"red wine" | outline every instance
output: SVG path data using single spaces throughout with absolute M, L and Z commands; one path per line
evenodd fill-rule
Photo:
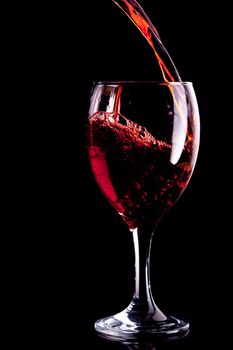
M 154 52 L 155 56 L 160 68 L 163 80 L 167 82 L 170 81 L 181 81 L 179 74 L 172 60 L 162 42 L 158 32 L 153 24 L 148 17 L 143 9 L 136 0 L 113 0 L 113 2 L 117 4 L 122 11 L 126 14 L 139 30 L 145 38 L 151 47 Z
M 171 144 L 155 138 L 151 135 L 147 129 L 117 113 L 96 112 L 89 120 L 88 134 L 89 145 L 88 149 L 92 170 L 96 180 L 104 195 L 123 218 L 131 230 L 149 220 L 155 220 L 162 216 L 174 203 L 179 197 L 185 188 L 191 175 L 192 145 L 192 139 L 191 135 L 188 136 L 181 156 L 179 160 L 175 165 L 170 162 L 171 148 Z

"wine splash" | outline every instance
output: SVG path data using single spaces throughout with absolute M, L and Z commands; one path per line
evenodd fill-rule
M 157 212 L 157 218 L 164 214 L 174 203 L 179 197 L 185 188 L 191 175 L 192 148 L 191 137 L 187 139 L 182 154 L 178 163 L 174 165 L 169 161 L 172 150 L 172 145 L 167 143 L 152 136 L 146 128 L 126 118 L 118 113 L 96 112 L 89 120 L 89 137 L 90 141 L 89 150 L 89 155 L 93 173 L 100 188 L 105 196 L 126 222 L 131 230 L 146 220 L 154 219 Z
M 163 44 L 161 40 L 158 32 L 142 8 L 136 0 L 112 0 L 130 19 L 135 25 L 146 39 L 152 48 L 154 52 L 160 68 L 163 78 L 165 82 L 174 81 L 181 81 L 179 74 L 172 60 Z

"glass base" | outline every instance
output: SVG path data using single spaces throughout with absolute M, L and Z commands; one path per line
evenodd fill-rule
M 153 316 L 140 317 L 139 315 L 129 315 L 127 312 L 123 311 L 113 316 L 112 316 L 101 319 L 95 322 L 95 328 L 99 335 L 105 338 L 116 340 L 123 340 L 127 339 L 130 340 L 137 339 L 143 337 L 150 337 L 154 339 L 166 340 L 171 339 L 181 338 L 187 335 L 189 331 L 189 324 L 183 321 L 170 316 L 162 321 L 158 321 L 154 320 Z

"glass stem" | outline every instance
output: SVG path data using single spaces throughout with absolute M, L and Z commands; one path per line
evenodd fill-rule
M 150 277 L 150 255 L 152 239 L 153 233 L 146 228 L 137 227 L 133 232 L 133 237 L 135 256 L 135 289 L 132 304 L 131 302 L 130 308 L 137 312 L 137 311 L 145 313 L 147 315 L 153 316 L 154 319 L 161 321 L 167 319 L 165 315 L 159 310 L 155 303 L 152 295 Z

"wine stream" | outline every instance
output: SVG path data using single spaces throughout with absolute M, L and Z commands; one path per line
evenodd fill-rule
M 173 62 L 166 49 L 162 43 L 161 39 L 157 30 L 145 12 L 136 0 L 113 0 L 114 3 L 126 14 L 139 30 L 149 43 L 153 50 L 161 70 L 162 76 L 165 82 L 172 81 L 181 81 L 179 74 Z

